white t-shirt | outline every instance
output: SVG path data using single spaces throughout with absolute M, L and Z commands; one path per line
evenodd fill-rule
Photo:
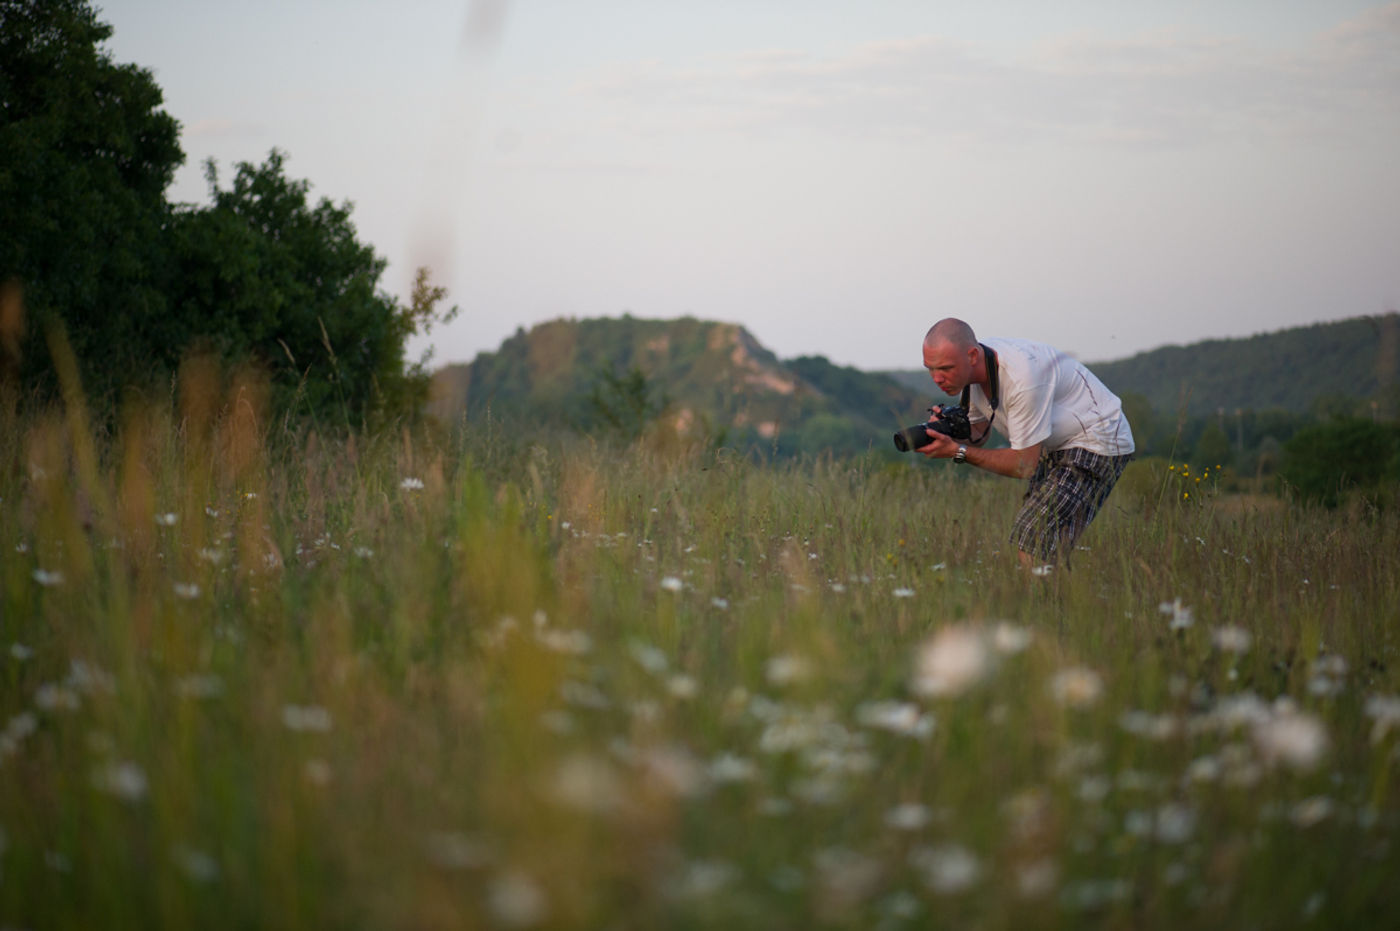
M 1136 449 L 1128 422 L 1122 412 L 1121 400 L 1081 363 L 1050 345 L 1017 339 L 989 338 L 981 342 L 996 353 L 999 369 L 1000 406 L 992 423 L 994 428 L 1006 436 L 1012 449 L 1024 449 L 1041 442 L 1047 452 L 1076 446 L 1107 457 L 1131 454 Z M 991 419 L 991 406 L 981 387 L 972 385 L 969 395 L 970 418 L 974 421 Z

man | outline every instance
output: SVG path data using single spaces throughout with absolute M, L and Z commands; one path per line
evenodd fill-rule
M 968 323 L 948 317 L 933 325 L 923 343 L 923 363 L 940 389 L 950 395 L 961 395 L 972 424 L 972 438 L 963 442 L 928 430 L 930 442 L 918 450 L 927 456 L 969 464 L 1000 475 L 1030 479 L 1011 537 L 1025 566 L 1067 559 L 1075 540 L 1093 519 L 1136 449 L 1120 399 L 1083 365 L 1051 346 L 1024 340 L 990 338 L 980 344 Z M 982 449 L 993 427 L 1008 438 L 1010 449 Z

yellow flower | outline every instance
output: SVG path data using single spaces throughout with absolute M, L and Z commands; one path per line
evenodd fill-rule
M 1183 500 L 1188 499 L 1190 498 L 1189 492 L 1183 492 Z

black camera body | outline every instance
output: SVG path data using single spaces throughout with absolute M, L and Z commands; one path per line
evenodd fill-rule
M 942 407 L 937 417 L 926 422 L 908 427 L 894 434 L 893 439 L 896 449 L 902 452 L 916 450 L 928 445 L 931 441 L 926 431 L 942 434 L 956 440 L 968 440 L 971 436 L 971 428 L 968 413 L 964 408 L 957 406 Z

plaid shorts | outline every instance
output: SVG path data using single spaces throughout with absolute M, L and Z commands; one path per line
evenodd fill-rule
M 1132 456 L 1128 455 L 1112 457 L 1095 454 L 1084 449 L 1072 447 L 1043 454 L 1028 485 L 1021 508 L 1015 520 L 1010 540 L 1022 551 L 1047 562 L 1067 557 L 1075 541 L 1096 515 Z

